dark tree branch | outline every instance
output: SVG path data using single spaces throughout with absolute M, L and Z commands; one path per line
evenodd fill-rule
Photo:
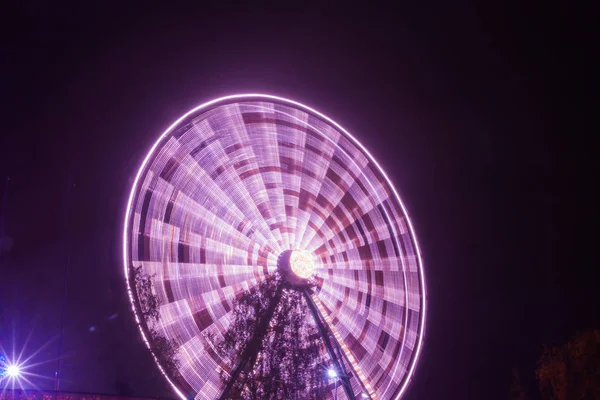
M 160 311 L 159 313 L 160 302 L 158 298 L 152 291 L 152 278 L 155 276 L 146 274 L 142 269 L 142 265 L 136 268 L 131 264 L 129 271 L 129 278 L 135 305 L 138 313 L 141 316 L 140 321 L 141 328 L 150 336 L 151 350 L 158 360 L 162 367 L 169 376 L 179 376 L 179 360 L 176 359 L 177 347 L 175 340 L 170 340 L 155 330 L 152 326 L 160 321 Z
M 252 337 L 242 352 L 240 361 L 236 367 L 232 372 L 229 380 L 219 399 L 222 400 L 226 399 L 233 385 L 237 379 L 241 371 L 245 368 L 248 361 L 251 360 L 250 369 L 255 364 L 257 356 L 261 348 L 261 343 L 266 333 L 276 308 L 281 298 L 282 288 L 281 284 L 277 284 L 275 295 L 271 299 L 267 310 L 265 314 L 256 325 L 256 328 Z
M 222 360 L 229 364 L 232 371 L 231 375 L 222 370 L 221 377 L 225 389 L 221 394 L 223 399 L 262 400 L 288 399 L 293 400 L 319 400 L 324 398 L 326 380 L 322 367 L 324 347 L 318 331 L 313 322 L 309 310 L 301 292 L 285 286 L 277 273 L 251 290 L 247 291 L 234 302 L 231 322 L 221 341 L 215 347 Z M 274 303 L 274 309 L 270 310 Z

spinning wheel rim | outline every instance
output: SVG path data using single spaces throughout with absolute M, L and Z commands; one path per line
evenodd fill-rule
M 132 207 L 140 189 L 140 180 L 156 152 L 167 137 L 183 122 L 193 116 L 220 106 L 243 101 L 266 101 L 290 106 L 316 116 L 342 133 L 374 164 L 398 203 L 406 220 L 417 260 L 420 296 L 421 296 L 419 315 L 418 336 L 411 360 L 395 399 L 400 399 L 404 393 L 414 373 L 421 351 L 425 331 L 426 309 L 426 294 L 425 279 L 420 249 L 412 222 L 404 205 L 395 187 L 384 170 L 364 146 L 350 133 L 337 123 L 327 116 L 309 107 L 295 101 L 271 95 L 257 94 L 239 94 L 219 98 L 200 105 L 187 112 L 167 128 L 154 143 L 146 155 L 134 179 L 127 203 L 123 233 L 123 264 L 128 293 L 135 319 L 146 345 L 150 349 L 155 362 L 160 370 L 176 393 L 183 399 L 188 398 L 173 381 L 167 373 L 151 349 L 151 344 L 142 326 L 141 317 L 136 309 L 133 289 L 130 283 L 129 269 L 131 261 L 130 246 L 131 236 L 130 231 L 133 214 Z M 400 363 L 395 363 L 397 368 Z M 405 319 L 409 318 L 405 315 Z

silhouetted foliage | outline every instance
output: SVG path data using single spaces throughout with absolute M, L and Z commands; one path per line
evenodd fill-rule
M 159 318 L 160 318 L 159 309 L 160 304 L 157 296 L 153 294 L 152 285 L 152 278 L 154 277 L 149 275 L 142 271 L 142 266 L 136 267 L 130 266 L 130 281 L 135 291 L 137 298 L 139 307 L 139 311 L 145 322 L 149 324 L 158 322 Z
M 179 369 L 180 363 L 177 357 L 177 344 L 175 340 L 171 340 L 151 329 L 150 334 L 152 338 L 151 347 L 160 364 L 167 374 L 171 377 L 179 375 Z
M 281 283 L 277 276 L 272 276 L 253 290 L 244 293 L 235 303 L 232 322 L 223 339 L 217 346 L 217 351 L 233 371 L 237 367 L 243 354 L 251 354 L 251 358 L 238 376 L 226 398 L 247 400 L 270 399 L 322 399 L 324 394 L 323 371 L 320 358 L 322 342 L 301 292 L 295 290 L 280 288 Z M 265 332 L 260 332 L 261 321 L 270 306 L 275 306 L 272 317 Z M 261 335 L 257 351 L 244 353 L 255 334 Z M 227 385 L 231 374 L 223 371 L 221 375 L 222 381 Z M 281 294 L 277 296 L 277 289 L 281 289 Z M 277 305 L 271 305 L 272 301 L 277 301 Z
M 142 323 L 145 331 L 150 337 L 151 349 L 153 353 L 166 373 L 171 376 L 175 376 L 179 374 L 178 368 L 180 364 L 177 358 L 177 345 L 174 340 L 170 340 L 159 333 L 156 329 L 156 325 L 160 319 L 160 314 L 159 310 L 160 302 L 158 298 L 153 291 L 152 280 L 153 276 L 148 275 L 142 270 L 142 266 L 136 267 L 131 266 L 129 276 L 130 282 L 133 288 L 133 294 L 137 301 L 139 315 L 142 317 Z
M 512 378 L 510 388 L 510 393 L 509 400 L 527 400 L 530 398 L 526 394 L 522 386 L 521 380 L 521 376 L 520 372 L 518 368 L 513 368 L 512 374 Z
M 546 346 L 537 366 L 536 373 L 542 397 L 549 400 L 600 400 L 600 330 L 589 330 L 576 335 L 565 345 L 554 347 Z
M 260 334 L 259 329 L 260 321 L 265 315 L 271 301 L 273 301 L 278 283 L 273 277 L 263 281 L 259 286 L 245 292 L 234 302 L 232 323 L 224 335 L 224 339 L 218 344 L 217 349 L 220 355 L 233 369 L 240 356 L 251 340 L 254 336 Z

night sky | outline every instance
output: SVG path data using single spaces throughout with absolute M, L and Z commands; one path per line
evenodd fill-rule
M 428 293 L 428 310 L 424 351 L 406 399 L 506 399 L 512 367 L 521 367 L 527 386 L 535 386 L 533 372 L 543 344 L 561 344 L 579 330 L 600 326 L 598 235 L 599 218 L 598 149 L 593 144 L 592 112 L 598 113 L 598 70 L 591 65 L 599 43 L 593 43 L 592 10 L 563 8 L 546 3 L 528 8 L 498 5 L 492 8 L 452 2 L 410 8 L 351 8 L 351 2 L 316 7 L 303 2 L 254 2 L 199 5 L 195 9 L 150 5 L 110 7 L 110 2 L 60 6 L 50 1 L 16 1 L 3 9 L 1 78 L 0 193 L 5 194 L 5 177 L 10 175 L 5 230 L 13 246 L 0 257 L 0 338 L 3 346 L 21 346 L 31 333 L 26 355 L 47 344 L 31 361 L 44 363 L 34 371 L 52 378 L 58 352 L 65 265 L 69 256 L 60 389 L 84 392 L 116 393 L 128 385 L 135 395 L 175 397 L 154 365 L 135 327 L 126 295 L 121 262 L 121 237 L 126 201 L 135 173 L 149 147 L 174 120 L 192 107 L 222 95 L 253 91 L 292 98 L 326 113 L 354 134 L 373 154 L 396 185 L 414 224 L 423 253 Z M 53 379 L 35 379 L 39 388 L 52 389 Z

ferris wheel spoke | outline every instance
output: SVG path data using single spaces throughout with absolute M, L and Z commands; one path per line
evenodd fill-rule
M 163 303 L 167 303 L 191 296 L 198 295 L 218 289 L 228 291 L 229 294 L 236 293 L 240 290 L 248 290 L 268 277 L 274 270 L 264 266 L 193 264 L 179 264 L 174 268 L 158 263 L 144 263 L 147 272 L 164 283 L 156 290 Z
M 380 271 L 385 273 L 389 271 L 396 271 L 400 270 L 399 266 L 403 265 L 403 263 L 407 263 L 411 258 L 389 257 L 382 258 L 378 254 L 378 257 L 371 261 L 364 260 L 360 255 L 359 250 L 355 248 L 327 257 L 322 257 L 321 261 L 315 270 L 316 274 L 323 279 L 328 279 L 328 275 L 347 272 L 351 274 L 355 271 Z
M 192 234 L 186 234 L 184 238 L 170 238 L 161 237 L 162 241 L 158 239 L 160 245 L 155 246 L 158 251 L 153 254 L 153 258 L 160 260 L 165 263 L 180 263 L 184 265 L 188 263 L 203 264 L 258 265 L 267 265 L 269 259 L 276 259 L 274 250 L 267 246 L 262 247 L 257 243 L 250 243 L 243 247 L 241 243 L 231 246 L 222 244 L 217 240 Z
M 375 169 L 374 164 L 367 161 L 359 161 L 359 165 L 354 157 L 346 162 L 339 160 L 341 156 L 333 159 L 332 164 L 339 167 L 330 173 L 330 180 L 344 186 L 345 179 L 353 183 L 342 191 L 343 196 L 335 198 L 329 197 L 330 201 L 326 203 L 328 217 L 317 227 L 309 241 L 323 244 L 341 233 L 351 235 L 347 241 L 351 242 L 357 239 L 357 233 L 350 225 L 362 219 L 364 229 L 358 223 L 357 228 L 363 239 L 366 243 L 365 231 L 370 234 L 374 231 L 375 237 L 380 228 L 374 225 L 372 221 L 384 221 L 387 228 L 380 231 L 388 231 L 391 238 L 398 235 L 396 223 L 390 223 L 390 219 L 397 214 L 401 215 L 400 210 L 389 197 L 391 193 L 385 186 L 384 178 Z M 348 164 L 358 168 L 353 170 L 349 168 L 345 169 L 338 166 Z M 324 232 L 317 237 L 316 233 L 322 230 Z M 317 247 L 311 244 L 309 248 Z
M 265 175 L 273 173 L 281 182 L 280 188 L 282 195 L 283 215 L 286 219 L 282 223 L 282 227 L 288 238 L 286 250 L 297 247 L 297 220 L 299 195 L 302 185 L 302 178 L 304 174 L 305 147 L 306 135 L 302 132 L 292 131 L 289 126 L 292 122 L 285 120 L 286 116 L 285 112 L 261 105 L 252 104 L 243 106 L 246 111 L 245 118 L 250 128 L 256 126 L 273 130 L 273 124 L 275 128 L 276 138 L 270 149 L 261 144 L 264 150 L 270 151 L 271 156 L 264 157 L 266 160 L 276 158 L 271 161 L 272 165 L 265 166 Z M 293 114 L 286 117 L 293 119 Z
M 211 191 L 213 186 L 219 188 L 215 192 L 218 196 L 211 205 L 217 204 L 225 211 L 229 206 L 239 209 L 245 220 L 251 224 L 253 233 L 259 235 L 272 245 L 279 246 L 280 241 L 274 236 L 263 216 L 268 208 L 268 202 L 257 203 L 256 195 L 259 190 L 259 181 L 247 182 L 247 179 L 241 179 L 245 176 L 239 169 L 241 164 L 250 163 L 252 158 L 248 142 L 239 142 L 239 136 L 229 135 L 225 128 L 218 128 L 218 120 L 211 123 L 215 132 L 219 132 L 218 138 L 196 155 L 196 161 L 207 178 L 203 180 L 212 182 L 211 186 L 206 188 L 207 193 Z M 197 187 L 204 187 L 201 180 Z M 261 203 L 265 205 L 259 207 Z
M 284 105 L 276 104 L 274 106 L 275 112 L 274 117 L 278 120 L 275 124 L 275 130 L 277 134 L 278 158 L 278 165 L 282 167 L 282 161 L 286 164 L 286 157 L 295 159 L 301 167 L 302 172 L 306 167 L 306 158 L 305 149 L 307 141 L 307 136 L 305 132 L 299 131 L 294 131 L 293 127 L 297 124 L 305 124 L 307 119 L 307 115 Z M 286 222 L 290 244 L 290 250 L 299 248 L 298 240 L 300 223 L 299 206 L 301 189 L 306 187 L 307 183 L 305 182 L 306 174 L 287 174 L 284 176 L 280 173 L 285 206 Z
M 171 219 L 172 214 L 191 217 L 201 213 L 195 220 L 207 225 L 212 224 L 221 229 L 230 226 L 236 228 L 249 237 L 256 238 L 265 242 L 271 241 L 272 237 L 256 229 L 252 229 L 247 210 L 240 207 L 245 203 L 235 202 L 223 202 L 230 196 L 225 186 L 218 184 L 210 175 L 217 173 L 210 168 L 220 164 L 218 150 L 223 150 L 216 147 L 220 135 L 212 131 L 209 127 L 205 127 L 203 131 L 210 131 L 210 137 L 198 144 L 198 140 L 194 141 L 188 141 L 185 145 L 178 147 L 174 146 L 162 156 L 171 158 L 160 174 L 153 191 L 155 196 L 162 196 L 162 204 L 155 208 L 160 212 L 158 219 L 167 221 Z M 212 217 L 206 220 L 207 215 Z M 195 147 L 191 149 L 192 143 Z
M 335 150 L 336 141 L 340 134 L 325 123 L 320 119 L 310 115 L 306 115 L 303 119 L 296 116 L 294 121 L 295 129 L 301 130 L 305 132 L 304 161 L 302 166 L 301 189 L 298 193 L 299 203 L 299 208 L 304 216 L 302 223 L 298 228 L 296 243 L 298 248 L 306 248 L 305 236 L 309 228 L 309 222 L 315 223 L 311 220 L 315 210 L 320 207 L 317 201 L 321 200 L 318 196 L 322 190 L 330 163 Z
M 360 209 L 355 207 L 353 213 L 350 217 L 345 207 L 336 206 L 326 221 L 319 226 L 320 231 L 314 232 L 307 247 L 313 249 L 317 253 L 339 251 L 349 248 L 363 246 L 383 240 L 395 238 L 401 233 L 396 224 L 390 223 L 390 218 L 401 218 L 401 215 L 392 214 L 388 210 L 386 198 L 382 203 L 376 204 L 368 204 Z M 390 253 L 394 251 L 397 256 L 400 250 L 398 243 L 393 243 Z M 332 243 L 337 247 L 331 250 Z
M 316 193 L 321 182 L 321 169 L 312 167 L 310 161 L 316 159 L 314 152 L 310 153 L 310 158 L 306 155 L 308 148 L 316 149 L 311 144 L 311 127 L 309 123 L 310 115 L 287 105 L 273 103 L 267 106 L 262 102 L 257 104 L 242 104 L 241 108 L 249 111 L 246 117 L 250 124 L 260 123 L 264 127 L 269 127 L 277 133 L 277 169 L 277 173 L 282 180 L 282 186 L 285 206 L 286 224 L 286 230 L 290 240 L 289 245 L 294 248 L 302 247 L 299 240 L 305 229 L 307 220 L 299 209 L 302 202 L 302 193 L 317 185 Z
M 321 225 L 321 231 L 319 235 L 313 234 L 311 241 L 307 248 L 313 249 L 318 254 L 326 253 L 331 256 L 333 252 L 337 252 L 356 247 L 360 247 L 383 240 L 395 238 L 399 229 L 394 229 L 389 222 L 388 216 L 381 205 L 372 205 L 360 210 L 362 214 L 358 214 L 358 211 L 354 211 L 354 215 L 350 218 L 345 214 L 344 220 L 339 220 L 335 224 L 332 222 Z M 399 254 L 398 244 L 394 244 L 391 253 Z M 334 211 L 331 215 L 340 214 L 338 211 Z
M 278 240 L 267 224 L 264 220 L 261 213 L 265 213 L 267 212 L 263 206 L 266 203 L 261 203 L 257 204 L 252 194 L 246 190 L 239 189 L 244 186 L 241 181 L 238 175 L 228 183 L 229 186 L 228 201 L 232 203 L 244 204 L 242 211 L 247 218 L 247 222 L 250 230 L 260 234 L 261 241 L 265 243 L 269 243 L 271 247 L 279 251 L 281 247 L 281 240 Z M 261 212 L 261 208 L 264 210 Z
M 367 295 L 371 295 L 378 300 L 392 302 L 401 306 L 405 305 L 405 295 L 407 287 L 407 283 L 402 272 L 396 271 L 389 271 L 385 272 L 379 271 L 355 271 L 333 270 L 326 278 L 322 280 L 319 293 L 326 293 L 340 300 L 346 299 L 353 294 L 362 301 L 367 301 Z
M 347 270 L 379 270 L 383 271 L 398 270 L 408 261 L 414 259 L 414 255 L 405 254 L 405 246 L 392 238 L 384 238 L 375 242 L 363 244 L 359 243 L 345 244 L 335 242 L 330 250 L 326 246 L 322 246 L 317 250 L 313 252 L 320 262 L 319 269 L 328 270 L 338 270 L 342 269 Z M 402 256 L 395 251 L 398 247 L 402 252 Z
M 196 237 L 207 237 L 232 246 L 243 248 L 253 241 L 257 240 L 263 243 L 268 243 L 269 239 L 252 228 L 250 220 L 236 207 L 215 206 L 221 200 L 213 197 L 209 193 L 202 195 L 197 193 L 192 197 L 183 190 L 177 191 L 163 191 L 155 190 L 146 210 L 148 214 L 143 220 L 151 224 L 151 235 L 163 234 L 165 241 L 174 240 L 185 241 L 187 235 L 196 235 Z
M 186 298 L 193 293 L 199 293 L 206 295 L 207 299 L 214 293 L 223 294 L 229 300 L 234 299 L 236 294 L 249 290 L 267 278 L 267 274 L 259 273 L 255 270 L 250 273 L 242 273 L 234 276 L 214 275 L 209 278 L 189 280 L 189 284 L 183 285 L 181 280 L 165 281 L 166 284 L 171 286 L 176 285 L 181 298 Z M 174 293 L 173 297 L 178 298 Z M 176 292 L 173 288 L 171 292 Z
M 356 327 L 349 331 L 364 327 L 361 323 L 356 321 L 365 321 L 369 320 L 373 326 L 388 327 L 393 330 L 392 326 L 396 324 L 401 324 L 402 318 L 397 317 L 405 314 L 410 305 L 406 303 L 405 297 L 399 296 L 390 297 L 383 294 L 374 292 L 369 289 L 365 291 L 350 288 L 340 285 L 324 285 L 320 291 L 318 297 L 326 308 L 331 319 L 339 318 L 341 324 L 349 324 Z M 345 294 L 342 296 L 338 295 L 341 291 Z
M 260 176 L 263 181 L 270 203 L 273 209 L 275 221 L 270 225 L 280 233 L 284 243 L 283 249 L 291 249 L 295 228 L 294 221 L 289 214 L 290 209 L 287 205 L 288 180 L 283 180 L 281 165 L 281 159 L 286 150 L 285 146 L 280 145 L 279 138 L 288 136 L 279 132 L 279 126 L 274 130 L 270 124 L 265 121 L 273 120 L 275 113 L 275 108 L 273 104 L 259 103 L 249 103 L 247 104 L 240 104 L 239 109 L 245 123 L 245 128 L 250 138 L 250 143 L 255 154 Z
M 362 181 L 363 171 L 368 164 L 368 160 L 361 153 L 354 150 L 354 146 L 350 145 L 343 136 L 338 136 L 335 142 L 335 150 L 329 160 L 325 175 L 326 179 L 316 198 L 327 199 L 319 204 L 322 208 L 322 214 L 326 216 L 313 232 L 311 236 L 305 237 L 303 243 L 310 243 L 314 238 L 316 233 L 326 226 L 330 230 L 343 230 L 344 220 L 350 219 L 344 210 L 362 204 L 364 199 L 368 197 L 368 191 L 365 187 L 366 183 Z M 365 203 L 370 204 L 371 200 Z M 351 209 L 346 211 L 351 213 Z
M 270 228 L 277 224 L 278 211 L 274 207 L 265 184 L 264 177 L 259 164 L 263 159 L 261 151 L 258 157 L 256 143 L 259 138 L 249 134 L 248 127 L 241 112 L 240 107 L 231 107 L 224 111 L 224 115 L 214 119 L 212 123 L 216 125 L 227 134 L 222 135 L 220 141 L 231 161 L 235 174 L 250 196 L 248 198 L 256 207 L 260 216 L 259 221 L 263 221 L 268 228 L 274 241 L 278 243 L 280 247 L 284 246 L 281 230 Z M 223 129 L 222 119 L 227 119 L 227 125 Z

